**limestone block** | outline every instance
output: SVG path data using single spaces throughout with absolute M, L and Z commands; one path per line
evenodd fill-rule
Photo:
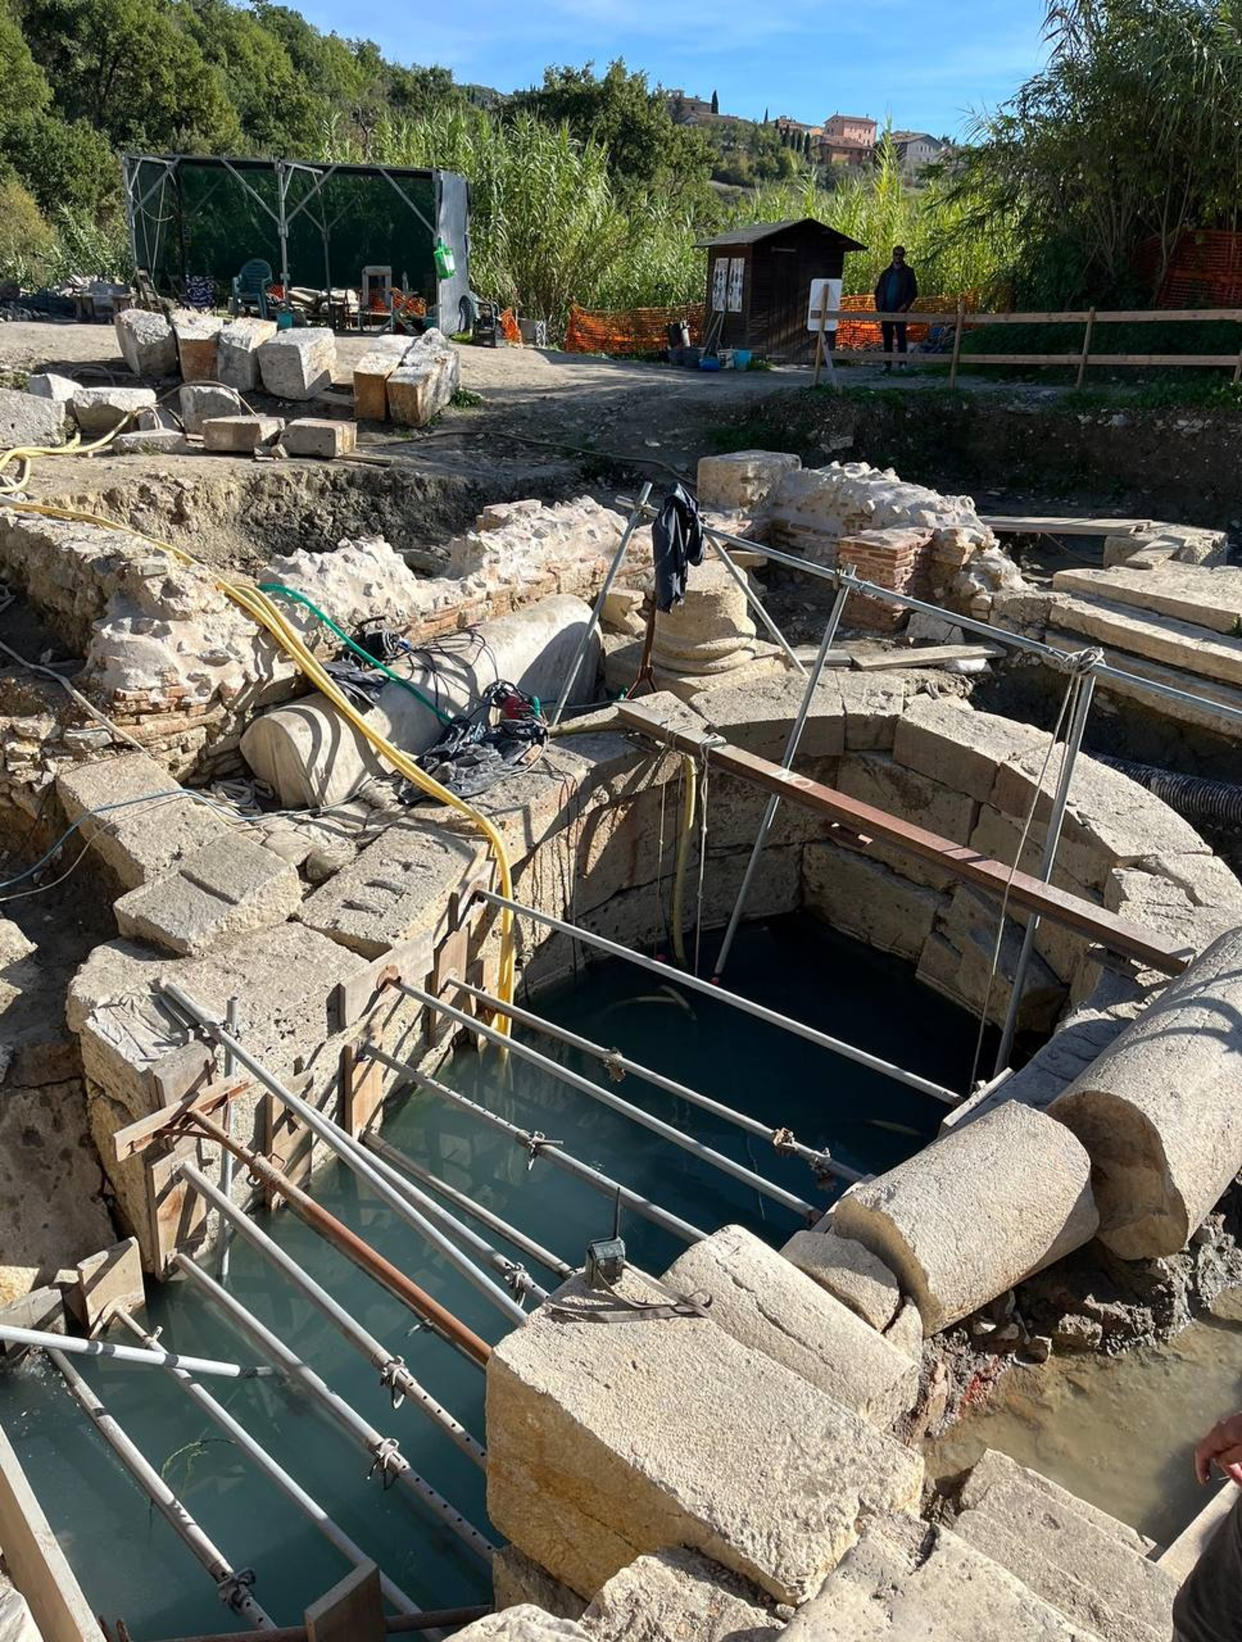
M 280 417 L 249 415 L 214 416 L 204 421 L 201 427 L 204 449 L 210 452 L 247 454 L 275 442 L 285 425 Z
M 1090 1154 L 1103 1243 L 1124 1259 L 1143 1259 L 1177 1252 L 1208 1214 L 1242 1165 L 1242 1114 L 1236 1094 L 1242 1071 L 1242 929 L 1218 937 L 1185 973 L 1173 980 L 1050 1108 L 1050 1115 L 1070 1128 Z
M 108 446 L 109 453 L 117 455 L 138 454 L 184 454 L 193 448 L 178 428 L 161 427 L 118 434 Z
M 1192 953 L 1202 952 L 1216 937 L 1242 922 L 1242 900 L 1235 882 L 1231 887 L 1222 880 L 1220 900 L 1202 902 L 1186 884 L 1159 872 L 1132 868 L 1116 868 L 1110 875 L 1103 899 L 1106 907 L 1131 922 L 1172 937 Z M 1213 857 L 1193 858 L 1220 869 L 1222 875 L 1232 878 L 1223 864 Z
M 217 340 L 217 380 L 243 394 L 251 392 L 259 386 L 260 378 L 258 359 L 258 349 L 277 334 L 276 321 L 252 317 L 239 317 L 227 321 L 220 329 Z
M 596 1642 L 759 1642 L 782 1631 L 784 1626 L 754 1586 L 698 1553 L 673 1546 L 636 1560 L 607 1581 L 582 1616 L 583 1630 Z
M 300 418 L 287 423 L 282 436 L 282 443 L 289 456 L 332 459 L 355 450 L 357 437 L 356 422 L 316 418 Z
M 437 329 L 427 331 L 410 346 L 398 367 L 387 379 L 387 399 L 391 419 L 401 425 L 420 427 L 428 424 L 448 404 L 460 384 L 460 363 L 457 351 Z
M 917 1301 L 927 1335 L 936 1333 L 1091 1239 L 1100 1221 L 1090 1186 L 1090 1159 L 1064 1128 L 1036 1111 L 1009 1102 L 970 1125 L 954 1130 L 896 1168 L 852 1189 L 837 1203 L 832 1219 L 837 1232 L 862 1242 L 898 1276 L 903 1291 Z
M 1048 739 L 1041 731 L 995 715 L 979 712 L 957 698 L 919 697 L 909 703 L 897 725 L 893 751 L 894 761 L 984 803 L 991 799 L 998 766 L 1033 751 L 1042 759 Z
M 42 1635 L 25 1596 L 5 1577 L 0 1574 L 0 1637 L 5 1642 L 41 1642 Z
M 377 337 L 354 367 L 353 378 L 355 416 L 359 420 L 386 421 L 388 414 L 387 384 L 389 378 L 398 367 L 409 348 L 409 339 L 403 336 L 390 335 Z
M 1039 819 L 1032 822 L 1023 845 L 1024 815 L 1020 818 L 1004 815 L 987 803 L 979 807 L 976 822 L 967 841 L 978 852 L 1008 867 L 1017 865 L 1021 871 L 1039 876 L 1047 827 Z M 1110 877 L 1111 859 L 1104 846 L 1082 836 L 1070 837 L 1063 831 L 1058 846 L 1052 881 L 1057 887 L 1098 900 Z
M 186 432 L 190 434 L 201 434 L 204 420 L 240 416 L 243 409 L 239 395 L 234 389 L 201 382 L 188 382 L 179 390 L 179 413 Z
M 66 441 L 68 404 L 63 400 L 0 387 L 0 448 L 59 446 Z
M 1214 634 L 1204 628 L 1174 617 L 1127 609 L 1087 596 L 1063 594 L 1054 599 L 1053 616 L 1057 626 L 1125 651 L 1233 685 L 1242 685 L 1242 638 Z
M 741 1344 L 786 1366 L 842 1405 L 884 1430 L 912 1407 L 918 1388 L 918 1373 L 904 1354 L 890 1346 L 875 1329 L 777 1252 L 740 1226 L 727 1226 L 689 1248 L 666 1272 L 664 1282 L 678 1292 L 711 1295 L 710 1318 Z
M 915 1301 L 904 1299 L 894 1320 L 885 1331 L 886 1340 L 917 1363 L 921 1362 L 925 1339 L 921 1315 Z
M 188 954 L 208 951 L 237 934 L 283 921 L 297 910 L 301 901 L 300 882 L 295 867 L 241 832 L 232 832 L 194 851 L 172 874 L 138 886 L 118 899 L 113 906 L 121 935 L 150 942 L 174 953 Z
M 1023 1466 L 999 1450 L 987 1449 L 973 1467 L 958 1497 L 960 1508 L 966 1510 L 986 1503 L 1003 1513 L 1008 1505 L 1029 1506 L 1044 1498 L 1062 1511 L 1073 1513 L 1138 1555 L 1146 1558 L 1153 1548 L 1153 1542 L 1100 1508 L 1073 1494 L 1039 1472 Z
M 164 875 L 201 846 L 230 833 L 220 815 L 188 794 L 176 796 L 180 790 L 161 767 L 146 756 L 135 753 L 72 767 L 57 777 L 57 794 L 70 821 L 81 821 L 79 832 L 127 890 Z
M 488 1615 L 454 1632 L 456 1642 L 562 1642 L 589 1642 L 589 1635 L 576 1621 L 556 1617 L 532 1605 L 525 1604 Z
M 277 399 L 306 400 L 331 384 L 336 362 L 336 341 L 334 333 L 325 326 L 280 330 L 258 347 L 257 355 L 263 388 Z
M 912 687 L 906 679 L 896 675 L 881 676 L 858 673 L 843 673 L 837 679 L 845 720 L 845 748 L 846 752 L 877 751 L 892 752 L 897 724 L 903 713 Z
M 841 1235 L 833 1229 L 829 1216 L 814 1230 L 800 1230 L 783 1246 L 783 1256 L 876 1330 L 883 1332 L 893 1322 L 902 1303 L 901 1290 L 896 1278 L 886 1265 L 861 1243 Z
M 27 393 L 37 396 L 68 404 L 80 387 L 76 381 L 55 373 L 43 372 L 31 374 L 27 379 L 26 388 Z
M 1053 578 L 1053 589 L 1086 594 L 1125 606 L 1153 611 L 1226 635 L 1242 634 L 1242 568 L 1225 565 L 1215 568 L 1166 561 L 1148 570 L 1123 567 L 1058 571 Z
M 1023 938 L 1023 930 L 1014 920 L 1007 920 L 997 949 L 998 906 L 992 898 L 959 883 L 918 958 L 917 979 L 977 1014 L 987 1000 L 989 1018 L 1000 1024 L 1006 1017 Z M 1027 969 L 1018 1020 L 1019 1031 L 1050 1033 L 1065 1000 L 1065 986 L 1039 952 L 1044 943 L 1037 939 L 1037 947 Z
M 636 1556 L 674 1544 L 700 1551 L 781 1601 L 799 1603 L 811 1594 L 857 1536 L 860 1513 L 917 1507 L 923 1462 L 783 1365 L 746 1348 L 706 1317 L 675 1317 L 640 1326 L 594 1326 L 585 1320 L 591 1311 L 615 1308 L 613 1297 L 594 1294 L 576 1277 L 495 1348 L 487 1369 L 488 1506 L 495 1529 L 581 1594 L 590 1595 Z M 628 1300 L 663 1300 L 661 1292 L 633 1268 L 623 1277 L 620 1292 Z
M 700 458 L 697 467 L 697 490 L 700 507 L 754 512 L 765 503 L 770 492 L 782 475 L 800 468 L 800 459 L 792 453 L 754 450 Z
M 213 382 L 219 379 L 218 360 L 218 340 L 223 322 L 220 316 L 193 310 L 176 310 L 170 318 L 177 346 L 181 374 L 185 382 Z
M 886 1518 L 868 1523 L 862 1535 L 821 1589 L 795 1616 L 784 1632 L 784 1642 L 985 1642 L 1099 1642 L 1095 1634 L 1064 1617 L 1057 1606 L 1031 1591 L 1023 1582 L 949 1529 L 906 1518 Z
M 846 794 L 962 845 L 968 842 L 978 807 L 972 798 L 901 764 L 881 753 L 858 753 L 843 760 L 835 785 Z M 869 857 L 892 868 L 901 877 L 941 892 L 958 882 L 952 874 L 898 846 L 876 842 L 868 850 Z
M 745 684 L 720 683 L 696 695 L 694 707 L 707 723 L 702 727 L 722 735 L 733 744 L 762 757 L 780 763 L 805 690 L 805 678 L 787 675 Z M 844 748 L 844 726 L 838 675 L 828 673 L 819 684 L 800 742 L 798 768 L 808 760 L 840 756 Z
M 114 324 L 119 346 L 126 363 L 136 376 L 160 378 L 173 374 L 178 367 L 177 345 L 171 324 L 163 314 L 130 307 L 115 317 Z
M 491 1556 L 494 1607 L 499 1611 L 524 1604 L 533 1605 L 558 1618 L 574 1620 L 580 1619 L 586 1606 L 585 1600 L 556 1580 L 534 1561 L 511 1544 L 499 1547 Z
M 946 902 L 938 892 L 910 882 L 886 866 L 832 843 L 809 843 L 805 849 L 803 873 L 805 906 L 832 926 L 874 947 L 917 961 Z
M 153 389 L 134 387 L 79 388 L 72 401 L 72 411 L 84 438 L 90 440 L 101 437 L 123 423 L 130 428 L 136 426 L 137 413 L 156 405 L 156 395 Z

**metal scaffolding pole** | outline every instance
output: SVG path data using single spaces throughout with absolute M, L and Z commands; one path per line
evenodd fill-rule
M 220 1600 L 256 1630 L 274 1629 L 274 1622 L 250 1593 L 255 1577 L 249 1570 L 236 1570 L 154 1468 L 60 1350 L 48 1352 L 72 1394 L 134 1480 L 215 1582 Z
M 634 1105 L 527 1045 L 514 1041 L 470 1015 L 407 983 L 397 981 L 396 988 L 407 996 L 478 1034 L 495 1046 L 508 1049 L 516 1056 L 599 1103 L 609 1107 L 713 1167 L 808 1219 L 817 1219 L 822 1211 L 810 1203 L 693 1138 L 674 1126 Z
M 283 1249 L 193 1165 L 187 1162 L 180 1164 L 180 1174 L 206 1202 L 214 1206 L 235 1232 L 253 1247 L 288 1280 L 291 1285 L 333 1324 L 341 1335 L 378 1370 L 381 1383 L 391 1390 L 395 1406 L 408 1397 L 441 1427 L 453 1442 L 479 1466 L 485 1467 L 485 1453 L 481 1444 L 441 1405 L 411 1373 L 400 1356 L 389 1351 Z
M 632 509 L 616 551 L 592 610 L 567 674 L 566 682 L 552 714 L 549 727 L 555 729 L 570 701 L 576 681 L 600 621 L 605 603 L 626 556 L 630 541 L 640 521 L 653 485 L 646 483 L 643 488 L 639 500 Z
M 215 1017 L 178 986 L 166 982 L 162 993 L 223 1049 L 229 1052 L 290 1110 L 405 1223 L 421 1234 L 512 1323 L 525 1323 L 526 1314 L 519 1305 L 412 1204 L 406 1195 L 392 1186 L 361 1145 L 341 1127 L 282 1084 Z
M 221 1127 L 199 1111 L 192 1114 L 191 1121 L 219 1145 L 232 1148 L 237 1158 L 246 1163 L 256 1180 L 284 1198 L 291 1211 L 364 1272 L 479 1367 L 485 1367 L 492 1351 L 489 1344 L 351 1229 L 325 1209 L 261 1155 L 229 1139 Z
M 503 907 L 614 956 L 656 974 L 668 982 L 722 1002 L 839 1055 L 951 1105 L 958 1105 L 962 1097 L 953 1091 L 785 1015 L 661 961 L 482 887 L 476 887 L 474 893 L 490 904 Z
M 1052 804 L 1038 876 L 1043 883 L 1051 882 L 1064 821 L 1074 769 L 1081 746 L 1094 694 L 1095 680 L 1090 671 L 1085 671 L 1078 680 L 1071 719 L 1066 735 L 1057 787 Z M 994 1068 L 994 1076 L 1008 1068 L 1027 972 L 1041 918 L 1032 912 L 1028 917 L 1013 980 L 1000 1043 Z
M 780 1152 L 798 1156 L 819 1175 L 833 1173 L 853 1182 L 864 1178 L 860 1173 L 834 1161 L 829 1152 L 800 1144 L 787 1128 L 772 1126 L 723 1104 L 683 1084 L 630 1059 L 616 1050 L 611 1050 L 517 1005 L 506 1003 L 469 983 L 453 981 L 456 988 L 494 1012 L 549 1036 L 599 1060 L 612 1075 L 625 1073 L 634 1075 L 667 1093 L 709 1112 L 770 1143 Z
M 373 1130 L 366 1130 L 362 1137 L 368 1148 L 384 1159 L 400 1173 L 408 1173 L 450 1201 L 559 1277 L 565 1280 L 575 1274 L 575 1268 L 522 1231 L 452 1186 Z
M 222 1236 L 219 1274 L 221 1282 L 227 1284 L 230 1264 L 230 1253 L 231 1223 L 226 1221 L 222 1229 Z M 234 1169 L 234 1156 L 230 1150 L 224 1149 L 222 1157 L 222 1187 L 224 1196 L 231 1201 Z M 232 1036 L 237 1038 L 240 1028 L 240 1013 L 239 1000 L 234 996 L 229 999 L 226 1011 L 226 1024 Z M 233 1077 L 235 1070 L 233 1055 L 226 1051 L 223 1058 L 222 1072 L 226 1083 Z M 232 1101 L 225 1106 L 223 1127 L 231 1137 L 234 1127 Z
M 371 1471 L 379 1474 L 384 1487 L 397 1483 L 482 1559 L 488 1562 L 495 1546 L 415 1471 L 401 1452 L 396 1439 L 383 1436 L 270 1330 L 200 1266 L 180 1252 L 172 1260 L 176 1269 L 191 1279 L 228 1318 L 324 1411 L 326 1415 L 372 1457 Z
M 328 1541 L 355 1567 L 371 1560 L 318 1503 L 262 1446 L 232 1414 L 184 1370 L 174 1368 L 169 1371 L 182 1387 L 190 1401 L 228 1436 L 252 1462 L 319 1530 Z M 382 1570 L 379 1577 L 383 1595 L 392 1608 L 402 1614 L 417 1614 L 421 1610 Z M 133 1334 L 152 1348 L 156 1338 L 148 1333 L 126 1309 L 118 1308 L 116 1315 Z
M 67 1355 L 81 1355 L 132 1364 L 184 1368 L 196 1373 L 234 1379 L 269 1377 L 273 1373 L 269 1366 L 246 1366 L 159 1350 L 146 1350 L 106 1341 L 25 1329 L 4 1323 L 0 1328 L 0 1342 L 46 1350 L 54 1350 Z
M 427 1092 L 445 1100 L 510 1138 L 528 1153 L 530 1168 L 538 1157 L 544 1157 L 555 1166 L 590 1185 L 614 1201 L 618 1199 L 633 1212 L 688 1243 L 704 1240 L 708 1234 L 564 1151 L 560 1144 L 539 1133 L 525 1130 L 441 1082 L 372 1046 L 363 1046 L 359 1055 L 383 1065 Z
M 835 641 L 849 593 L 842 585 L 837 592 L 798 712 L 787 741 L 781 767 L 787 770 L 792 768 L 831 647 Z M 780 804 L 780 796 L 774 793 L 769 799 L 756 836 L 716 962 L 713 980 L 717 981 L 724 971 L 744 910 L 754 875 Z

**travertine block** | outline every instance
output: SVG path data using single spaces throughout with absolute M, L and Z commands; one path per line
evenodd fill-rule
M 178 366 L 177 344 L 171 324 L 163 314 L 132 307 L 115 316 L 114 324 L 118 342 L 127 366 L 139 377 L 165 377 L 175 372 Z
M 336 342 L 334 333 L 325 326 L 281 330 L 260 345 L 257 352 L 263 388 L 274 397 L 293 400 L 305 400 L 331 384 L 336 361 Z
M 219 331 L 217 372 L 219 381 L 242 393 L 249 393 L 259 386 L 258 349 L 277 334 L 276 321 L 252 317 L 238 317 L 225 323 Z

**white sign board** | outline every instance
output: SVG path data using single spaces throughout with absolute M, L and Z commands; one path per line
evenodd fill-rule
M 712 275 L 711 305 L 713 312 L 724 312 L 726 307 L 726 298 L 729 273 L 729 258 L 719 257 L 713 262 Z
M 745 260 L 741 258 L 734 258 L 730 263 L 728 286 L 728 313 L 741 313 L 744 280 Z
M 817 278 L 812 280 L 808 313 L 807 330 L 816 334 L 820 327 L 818 316 L 824 304 L 830 309 L 840 309 L 843 281 L 839 278 Z M 830 318 L 825 323 L 825 332 L 836 332 L 838 320 Z

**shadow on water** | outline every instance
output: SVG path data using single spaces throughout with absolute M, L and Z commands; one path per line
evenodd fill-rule
M 943 1110 L 927 1097 L 683 988 L 669 987 L 631 966 L 609 963 L 536 1000 L 540 1012 L 757 1117 L 872 1173 L 918 1150 L 936 1132 Z M 0 1416 L 96 1612 L 125 1619 L 137 1641 L 234 1627 L 206 1575 L 125 1476 L 45 1361 L 0 1376 Z M 299 1623 L 305 1604 L 347 1572 L 344 1561 L 160 1371 L 88 1363 L 86 1378 L 236 1566 L 256 1569 L 255 1594 L 279 1624 Z M 746 927 L 727 974 L 730 987 L 947 1085 L 965 1087 L 974 1045 L 975 1021 L 915 984 L 910 968 L 798 918 Z M 271 1381 L 209 1382 L 210 1389 L 418 1604 L 431 1607 L 489 1599 L 490 1581 L 484 1567 L 400 1492 L 366 1479 L 369 1461 L 301 1398 Z M 797 1216 L 621 1117 L 508 1057 L 462 1048 L 443 1068 L 443 1079 L 516 1123 L 563 1142 L 566 1149 L 709 1231 L 739 1220 L 779 1247 L 800 1224 Z M 611 1231 L 612 1202 L 554 1168 L 440 1099 L 407 1094 L 388 1113 L 384 1134 L 416 1159 L 576 1265 L 590 1239 Z M 374 1371 L 245 1245 L 234 1244 L 229 1288 L 382 1432 L 397 1436 L 410 1463 L 475 1524 L 486 1527 L 484 1477 L 410 1402 L 395 1412 Z M 409 1366 L 439 1400 L 480 1437 L 484 1431 L 482 1375 L 285 1211 L 264 1221 L 279 1242 Z M 487 1301 L 338 1166 L 318 1173 L 314 1195 L 488 1339 L 497 1340 L 507 1325 Z M 831 1201 L 802 1162 L 628 1076 L 619 1092 L 818 1205 Z M 195 1293 L 178 1283 L 151 1288 L 149 1319 L 171 1349 L 250 1362 L 256 1355 Z M 672 1235 L 628 1214 L 622 1226 L 632 1260 L 660 1272 L 683 1247 Z M 538 1047 L 602 1082 L 604 1070 L 544 1038 Z

